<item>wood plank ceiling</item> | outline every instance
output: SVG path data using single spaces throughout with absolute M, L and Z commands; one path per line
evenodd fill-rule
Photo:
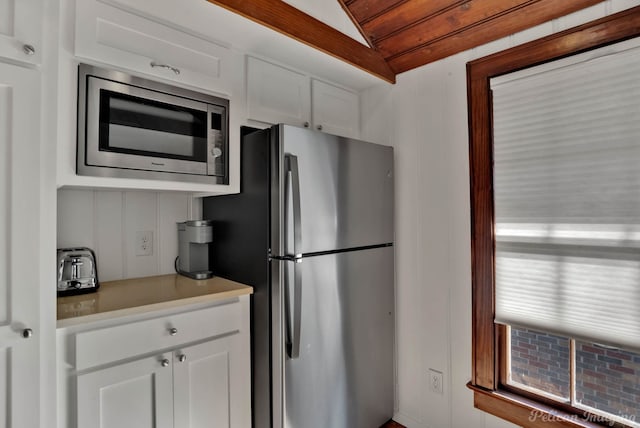
M 460 52 L 479 46 L 598 3 L 603 0 L 338 0 L 343 6 L 372 48 L 378 51 L 397 74 L 401 73 Z
M 364 46 L 325 24 L 280 0 L 207 0 L 349 63 L 394 84 L 395 75 L 507 36 L 604 1 L 602 0 L 314 0 L 319 1 L 338 1 L 371 46 Z

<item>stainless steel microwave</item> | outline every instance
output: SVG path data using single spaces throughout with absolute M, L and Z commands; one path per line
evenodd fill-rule
M 121 72 L 80 64 L 78 84 L 78 131 L 76 173 L 80 175 L 179 181 L 218 184 L 228 184 L 228 122 L 229 100 L 129 75 Z

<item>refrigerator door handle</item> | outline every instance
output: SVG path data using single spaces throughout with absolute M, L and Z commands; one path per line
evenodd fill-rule
M 285 262 L 293 264 L 287 268 L 287 273 L 285 276 L 285 296 L 286 312 L 285 319 L 287 344 L 286 342 L 287 354 L 290 359 L 295 359 L 299 357 L 300 345 L 301 319 L 301 303 L 302 299 L 301 292 L 302 286 L 301 263 L 301 259 L 295 260 Z M 291 284 L 291 279 L 289 273 L 289 267 L 293 268 L 293 284 Z M 293 293 L 290 292 L 293 287 Z
M 293 225 L 293 248 L 294 252 L 293 256 L 296 260 L 302 258 L 301 250 L 302 246 L 301 225 L 300 192 L 300 186 L 298 164 L 297 156 L 290 154 L 285 154 L 285 158 L 287 170 L 287 178 L 290 183 L 290 201 L 292 205 Z

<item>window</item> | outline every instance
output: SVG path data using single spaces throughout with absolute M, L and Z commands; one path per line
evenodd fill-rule
M 548 333 L 515 327 L 508 327 L 507 364 L 506 378 L 501 380 L 505 387 L 521 393 L 542 396 L 560 405 L 576 409 L 580 419 L 586 419 L 594 421 L 616 421 L 621 424 L 636 427 L 640 427 L 640 354 L 600 344 L 574 340 Z
M 527 118 L 528 109 L 550 110 L 526 99 L 526 92 L 544 98 L 539 88 L 521 86 L 544 78 L 551 78 L 540 86 L 561 80 L 563 70 L 548 62 L 559 59 L 564 66 L 581 63 L 576 54 L 639 36 L 640 8 L 635 8 L 468 64 L 472 215 L 473 319 L 473 376 L 470 386 L 475 391 L 475 406 L 526 427 L 545 421 L 547 426 L 588 426 L 593 423 L 638 427 L 640 393 L 640 345 L 638 300 L 640 296 L 640 264 L 633 226 L 640 223 L 640 201 L 629 209 L 629 197 L 607 190 L 606 177 L 589 163 L 610 155 L 615 158 L 603 160 L 615 177 L 626 166 L 632 176 L 639 175 L 631 190 L 640 195 L 640 149 L 621 142 L 621 147 L 603 151 L 589 133 L 575 138 L 589 147 L 576 157 L 571 144 L 547 146 L 545 137 L 536 142 L 524 134 L 534 125 L 517 122 Z M 591 210 L 566 196 L 583 192 L 590 185 L 611 210 Z M 552 113 L 541 128 L 561 127 L 562 120 Z M 560 200 L 560 207 L 549 204 L 548 198 Z M 578 134 L 594 121 L 587 118 Z M 531 69 L 541 64 L 545 71 Z M 633 100 L 637 112 L 638 95 Z M 518 118 L 518 108 L 526 112 Z M 635 216 L 635 223 L 624 216 Z

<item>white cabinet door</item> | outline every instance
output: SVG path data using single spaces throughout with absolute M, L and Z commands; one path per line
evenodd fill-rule
M 39 203 L 40 127 L 40 74 L 35 70 L 0 63 L 0 427 L 35 427 L 39 425 L 40 337 L 39 325 L 40 283 L 39 239 L 40 209 Z
M 78 0 L 76 4 L 75 56 L 112 65 L 116 67 L 137 71 L 148 75 L 226 94 L 231 92 L 230 49 L 214 42 L 188 34 L 97 0 Z
M 172 359 L 171 354 L 164 354 L 110 367 L 77 376 L 77 428 L 173 428 Z
M 239 406 L 233 404 L 235 390 L 240 379 L 233 371 L 238 359 L 237 350 L 239 334 L 234 334 L 183 349 L 174 352 L 174 395 L 175 427 L 188 428 L 203 428 L 214 427 L 218 428 L 241 427 L 240 423 L 231 413 Z
M 43 4 L 42 0 L 0 0 L 0 56 L 14 60 L 34 64 L 40 64 L 42 56 L 42 16 Z
M 310 84 L 307 76 L 277 65 L 249 56 L 247 60 L 247 111 L 249 119 L 272 124 L 281 123 L 297 126 L 310 126 Z
M 359 138 L 359 99 L 358 94 L 318 80 L 313 79 L 311 84 L 312 90 L 312 122 L 315 129 L 325 132 L 346 137 Z
M 247 114 L 249 119 L 272 124 L 283 123 L 296 126 L 312 127 L 317 130 L 341 136 L 359 138 L 359 123 L 360 119 L 358 94 L 325 82 L 310 78 L 305 75 L 254 57 L 247 56 Z

